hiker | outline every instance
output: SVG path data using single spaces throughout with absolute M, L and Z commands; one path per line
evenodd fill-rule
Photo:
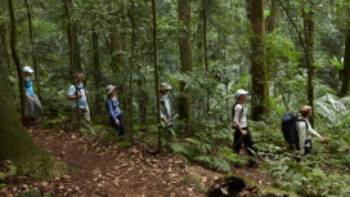
M 117 94 L 117 87 L 113 85 L 108 85 L 107 88 L 107 93 L 106 108 L 109 115 L 110 122 L 112 126 L 116 129 L 119 136 L 123 136 L 124 134 L 123 115 L 123 114 L 120 108 L 120 105 Z
M 324 142 L 326 141 L 324 137 L 320 135 L 317 131 L 313 129 L 311 124 L 310 123 L 309 119 L 312 115 L 312 107 L 307 105 L 304 105 L 300 110 L 301 121 L 297 121 L 297 128 L 299 140 L 299 147 L 301 154 L 305 154 L 305 155 L 309 154 L 312 150 L 312 135 L 316 136 L 322 141 L 320 142 Z
M 162 123 L 163 123 L 167 126 L 171 126 L 172 124 L 172 117 L 171 102 L 169 96 L 169 91 L 172 90 L 172 86 L 165 82 L 163 82 L 160 86 L 160 97 L 161 119 Z
M 68 98 L 72 103 L 72 108 L 78 113 L 73 113 L 75 114 L 74 118 L 80 119 L 81 115 L 83 117 L 85 121 L 90 122 L 90 112 L 87 100 L 87 91 L 84 85 L 84 81 L 85 77 L 84 74 L 80 73 L 76 73 L 75 76 L 75 83 L 70 86 L 68 92 Z
M 236 91 L 235 95 L 236 101 L 232 109 L 233 123 L 233 127 L 235 130 L 234 135 L 233 150 L 238 154 L 239 154 L 243 144 L 248 154 L 252 156 L 256 150 L 253 145 L 253 141 L 252 136 L 248 127 L 247 118 L 247 113 L 248 111 L 245 105 L 249 92 L 245 90 L 241 89 L 240 89 Z
M 37 95 L 35 94 L 33 86 L 32 73 L 33 75 L 34 71 L 31 67 L 27 66 L 26 65 L 23 69 L 24 83 L 24 87 L 26 99 L 25 116 L 31 120 L 29 121 L 33 121 L 33 122 L 37 120 L 41 117 L 43 112 L 41 103 Z

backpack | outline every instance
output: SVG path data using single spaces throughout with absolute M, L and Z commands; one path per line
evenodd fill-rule
M 308 129 L 308 125 L 306 121 L 300 118 L 298 114 L 296 113 L 286 113 L 282 118 L 282 130 L 283 136 L 285 140 L 289 145 L 294 146 L 299 150 L 300 149 L 299 145 L 299 141 L 298 128 L 297 126 L 298 122 L 302 121 L 305 122 L 306 126 L 306 129 Z

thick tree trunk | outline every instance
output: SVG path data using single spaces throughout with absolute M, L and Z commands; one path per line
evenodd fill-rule
M 344 60 L 344 68 L 342 74 L 342 85 L 340 93 L 340 97 L 341 95 L 342 97 L 347 95 L 349 91 L 350 75 L 350 22 L 347 29 L 345 45 Z
M 187 73 L 192 71 L 192 60 L 191 37 L 191 29 L 190 25 L 191 19 L 191 1 L 185 0 L 178 0 L 178 17 L 181 24 L 181 27 L 179 41 L 179 47 L 181 67 L 181 73 Z M 179 113 L 179 118 L 185 121 L 186 125 L 186 130 L 189 131 L 191 130 L 190 126 L 191 118 L 191 98 L 189 90 L 186 88 L 186 84 L 183 80 L 180 83 Z
M 22 72 L 22 68 L 20 60 L 17 53 L 17 34 L 16 30 L 17 26 L 16 25 L 16 21 L 13 6 L 13 2 L 12 0 L 8 0 L 8 4 L 10 17 L 11 29 L 11 40 L 10 38 L 11 50 L 12 56 L 15 63 L 18 77 L 18 86 L 20 94 L 21 112 L 22 117 L 24 117 L 25 107 L 25 101 L 24 82 Z
M 157 123 L 159 126 L 161 122 L 160 107 L 160 94 L 159 87 L 160 89 L 159 77 L 158 58 L 158 52 L 157 33 L 157 24 L 156 5 L 156 0 L 152 0 L 152 16 L 153 32 L 152 30 L 153 36 L 153 54 L 154 70 L 155 84 L 156 104 L 156 109 Z M 158 151 L 161 151 L 161 135 L 162 131 L 159 127 L 158 129 Z
M 12 98 L 13 90 L 10 86 L 8 79 L 8 71 L 7 66 L 0 61 L 0 103 L 1 101 L 0 110 L 0 161 L 7 160 L 12 160 L 18 168 L 20 175 L 29 175 L 38 178 L 42 178 L 54 175 L 51 169 L 54 164 L 52 159 L 44 152 L 36 146 L 33 143 L 30 136 L 22 127 L 17 114 L 16 111 L 14 100 L 8 98 Z M 9 8 L 12 9 L 12 4 Z
M 66 19 L 66 32 L 69 50 L 69 60 L 71 72 L 72 77 L 74 73 L 81 72 L 82 70 L 80 52 L 80 47 L 78 39 L 78 30 L 76 22 L 72 19 L 72 0 L 64 0 L 64 11 Z
M 313 0 L 308 0 L 303 10 L 304 27 L 305 41 L 306 48 L 305 51 L 305 56 L 307 67 L 307 93 L 308 103 L 313 109 L 315 112 L 314 103 L 314 88 L 313 81 L 315 73 L 314 60 L 314 38 L 315 30 L 314 25 L 315 27 L 314 20 L 314 4 Z M 313 125 L 314 119 L 313 115 L 310 120 Z
M 268 89 L 268 75 L 267 68 L 265 64 L 264 55 L 264 5 L 263 0 L 247 0 L 247 13 L 251 23 L 252 32 L 251 39 L 251 52 L 250 57 L 252 65 L 251 67 L 252 83 L 252 120 L 256 121 L 261 120 L 267 115 L 268 111 L 269 98 Z
M 7 30 L 5 24 L 3 23 L 4 24 L 0 24 L 0 45 L 3 47 L 0 47 L 0 62 L 1 60 L 4 65 L 7 65 L 9 73 L 11 73 L 12 69 L 12 65 L 9 52 L 8 53 L 8 49 L 7 34 Z
M 102 107 L 103 99 L 102 94 L 103 96 L 103 92 L 100 91 L 102 83 L 102 74 L 100 65 L 99 54 L 99 37 L 97 31 L 96 33 L 96 29 L 95 24 L 92 24 L 91 31 L 92 52 L 93 53 L 92 57 L 93 61 L 93 67 L 94 75 L 93 73 L 94 78 L 95 92 L 95 97 L 94 110 L 95 114 L 99 114 L 103 111 L 100 111 L 104 108 Z
M 31 46 L 31 52 L 32 62 L 35 72 L 34 71 L 35 79 L 36 92 L 39 98 L 41 98 L 41 90 L 40 81 L 40 77 L 39 72 L 40 74 L 39 66 L 37 62 L 36 56 L 36 52 L 34 40 L 33 35 L 33 29 L 32 20 L 31 7 L 28 2 L 28 0 L 24 0 L 27 12 L 27 16 L 29 33 L 29 38 Z

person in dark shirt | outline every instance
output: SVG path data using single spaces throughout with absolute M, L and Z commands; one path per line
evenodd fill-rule
M 121 112 L 119 100 L 117 94 L 116 86 L 112 85 L 108 85 L 107 88 L 107 95 L 106 108 L 109 116 L 110 122 L 110 123 L 116 130 L 119 136 L 123 136 L 124 134 L 123 115 L 122 110 Z

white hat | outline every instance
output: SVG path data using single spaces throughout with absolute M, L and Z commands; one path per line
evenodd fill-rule
M 243 89 L 240 89 L 236 91 L 235 96 L 237 98 L 241 96 L 241 95 L 245 95 L 249 94 L 249 92 Z
M 108 95 L 112 93 L 117 87 L 113 85 L 108 85 L 107 88 L 107 93 Z
M 165 82 L 163 82 L 162 84 L 161 82 L 160 89 L 161 90 L 171 90 L 172 88 L 173 87 L 169 84 Z
M 23 69 L 23 72 L 28 73 L 34 73 L 34 71 L 31 67 L 27 66 L 26 65 Z

